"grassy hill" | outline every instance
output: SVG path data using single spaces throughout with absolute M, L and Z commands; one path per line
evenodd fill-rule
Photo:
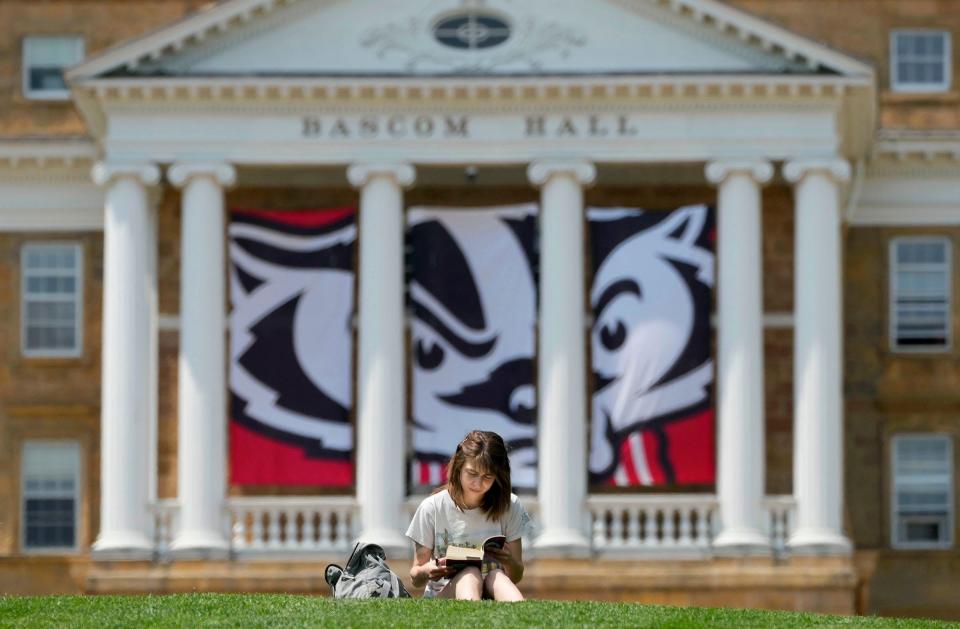
M 529 601 L 516 604 L 485 602 L 402 600 L 377 601 L 337 601 L 325 598 L 287 595 L 252 594 L 248 595 L 186 594 L 167 596 L 114 596 L 0 597 L 0 627 L 87 627 L 101 629 L 109 627 L 190 627 L 205 626 L 281 627 L 314 626 L 343 628 L 412 626 L 425 628 L 470 627 L 476 629 L 499 627 L 520 627 L 617 626 L 665 628 L 676 627 L 855 627 L 914 628 L 960 626 L 956 624 L 924 620 L 829 616 L 809 614 L 747 610 L 680 608 L 646 605 L 584 602 Z

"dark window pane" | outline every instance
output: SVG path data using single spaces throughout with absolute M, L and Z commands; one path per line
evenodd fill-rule
M 71 547 L 75 545 L 75 528 L 74 524 L 75 510 L 75 504 L 73 498 L 28 498 L 25 502 L 25 538 L 27 547 L 42 548 Z
M 906 525 L 906 536 L 908 541 L 922 542 L 935 542 L 940 540 L 940 527 L 939 523 L 931 522 L 908 522 Z
M 29 77 L 30 90 L 45 91 L 57 91 L 66 90 L 67 88 L 63 75 L 62 68 L 40 67 L 30 68 Z

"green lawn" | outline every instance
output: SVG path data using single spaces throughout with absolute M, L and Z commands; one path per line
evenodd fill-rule
M 0 626 L 5 627 L 175 627 L 217 626 L 270 627 L 298 626 L 365 627 L 411 626 L 435 629 L 450 627 L 470 627 L 477 629 L 493 627 L 544 626 L 556 628 L 570 626 L 696 627 L 863 627 L 943 627 L 960 625 L 933 621 L 829 616 L 782 612 L 664 607 L 647 605 L 580 602 L 529 601 L 517 604 L 482 602 L 404 600 L 374 601 L 337 601 L 324 598 L 287 595 L 244 595 L 188 594 L 165 596 L 74 596 L 52 597 L 0 597 Z

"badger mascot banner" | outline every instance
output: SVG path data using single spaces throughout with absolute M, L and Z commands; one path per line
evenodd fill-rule
M 617 486 L 700 484 L 714 483 L 714 419 L 710 394 L 713 377 L 709 321 L 714 280 L 714 226 L 712 210 L 706 206 L 689 206 L 669 212 L 647 212 L 637 209 L 591 208 L 588 213 L 592 250 L 593 279 L 590 295 L 594 318 L 591 340 L 594 381 L 590 433 L 589 470 L 592 484 Z
M 414 485 L 429 486 L 445 481 L 444 466 L 466 433 L 475 428 L 495 431 L 504 438 L 510 450 L 512 481 L 517 488 L 536 487 L 536 420 L 533 375 L 537 291 L 534 273 L 534 239 L 536 227 L 536 206 L 531 204 L 490 208 L 412 208 L 408 214 L 408 243 L 411 259 L 409 298 L 413 317 L 411 334 L 413 451 L 412 477 Z
M 347 486 L 353 484 L 353 430 L 350 424 L 354 277 L 355 210 L 349 208 L 330 210 L 292 211 L 232 211 L 228 230 L 231 268 L 230 365 L 231 416 L 230 431 L 231 483 L 240 484 Z

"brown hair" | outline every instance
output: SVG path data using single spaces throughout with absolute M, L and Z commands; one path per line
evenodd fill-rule
M 460 483 L 460 474 L 466 461 L 474 462 L 481 473 L 488 473 L 494 475 L 494 481 L 490 488 L 484 495 L 481 509 L 492 522 L 498 520 L 509 510 L 512 490 L 509 458 L 504 440 L 497 434 L 489 431 L 474 430 L 467 434 L 457 447 L 456 451 L 447 466 L 447 489 L 455 504 L 462 510 L 466 509 L 463 489 Z

